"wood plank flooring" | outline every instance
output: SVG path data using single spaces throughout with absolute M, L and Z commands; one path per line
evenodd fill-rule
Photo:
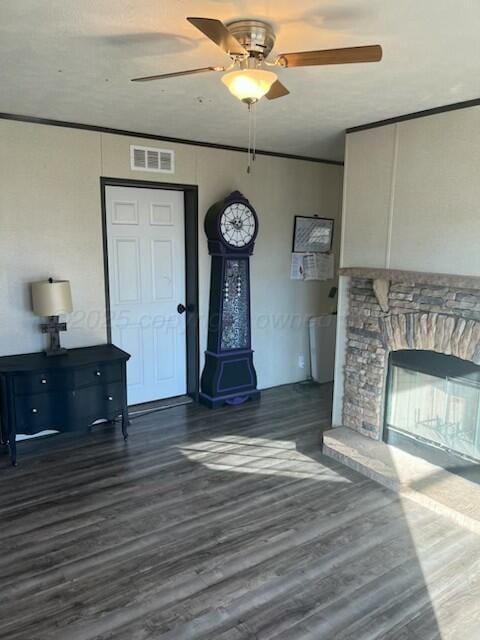
M 480 636 L 480 538 L 416 504 L 400 500 L 394 493 L 320 455 L 321 428 L 329 425 L 330 391 L 329 386 L 295 385 L 265 391 L 260 402 L 211 411 L 193 404 L 134 419 L 129 442 L 124 446 L 119 427 L 99 426 L 89 436 L 67 435 L 19 445 L 19 468 L 9 468 L 7 456 L 0 457 L 0 596 L 0 638 L 11 640 L 270 640 L 478 640 Z

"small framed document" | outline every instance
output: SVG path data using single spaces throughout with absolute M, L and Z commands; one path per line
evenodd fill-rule
M 333 238 L 334 220 L 329 218 L 299 216 L 295 216 L 293 242 L 292 253 L 325 253 L 331 251 Z

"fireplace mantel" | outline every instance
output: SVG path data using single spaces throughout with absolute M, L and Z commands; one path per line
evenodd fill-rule
M 442 286 L 453 288 L 476 290 L 480 290 L 480 277 L 456 274 L 434 273 L 407 270 L 403 270 L 380 268 L 358 267 L 346 267 L 339 270 L 340 275 L 366 279 L 379 280 L 409 284 L 420 284 Z

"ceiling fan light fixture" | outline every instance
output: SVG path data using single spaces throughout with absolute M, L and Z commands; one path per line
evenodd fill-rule
M 240 100 L 248 104 L 252 104 L 256 102 L 266 95 L 274 83 L 277 79 L 277 75 L 273 72 L 260 69 L 245 69 L 243 70 L 230 72 L 222 76 L 221 80 L 227 87 L 232 94 Z

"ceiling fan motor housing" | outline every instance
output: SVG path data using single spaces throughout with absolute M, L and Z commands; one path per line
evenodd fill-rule
M 226 24 L 229 31 L 249 53 L 251 57 L 258 58 L 267 58 L 273 48 L 275 41 L 275 34 L 271 25 L 265 22 L 257 20 L 238 20 Z

